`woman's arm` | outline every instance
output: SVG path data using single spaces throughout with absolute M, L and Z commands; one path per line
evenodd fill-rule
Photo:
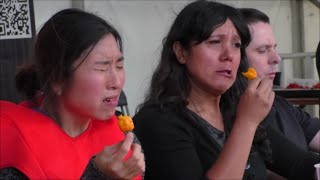
M 259 124 L 266 116 L 269 112 L 271 108 L 274 98 L 275 94 L 272 90 L 272 80 L 267 78 L 262 80 L 256 78 L 250 81 L 246 90 L 240 99 L 237 111 L 235 122 L 228 138 L 217 161 L 214 163 L 207 173 L 207 177 L 210 179 L 242 179 L 248 158 L 251 148 L 254 136 L 257 128 Z
M 242 179 L 250 151 L 252 143 L 257 126 L 250 124 L 245 124 L 239 121 L 236 121 L 232 130 L 217 160 L 209 170 L 206 175 L 210 179 Z

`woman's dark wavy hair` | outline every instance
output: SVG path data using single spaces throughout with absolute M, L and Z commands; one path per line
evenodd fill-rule
M 56 95 L 51 86 L 55 83 L 60 82 L 68 83 L 72 76 L 73 71 L 78 67 L 72 68 L 73 63 L 80 57 L 83 56 L 81 64 L 91 51 L 99 40 L 105 35 L 110 34 L 114 36 L 118 43 L 121 53 L 122 51 L 122 41 L 120 36 L 116 29 L 105 20 L 91 13 L 83 11 L 78 9 L 70 8 L 61 11 L 55 14 L 43 25 L 36 38 L 34 49 L 34 64 L 23 67 L 16 75 L 16 89 L 27 97 L 27 98 L 32 100 L 36 95 L 38 91 L 42 91 L 45 95 L 45 99 L 48 103 L 53 102 Z
M 187 99 L 189 97 L 191 89 L 191 84 L 186 71 L 185 65 L 179 63 L 173 49 L 173 44 L 178 41 L 186 50 L 190 50 L 193 44 L 199 44 L 208 39 L 214 30 L 225 23 L 227 19 L 230 19 L 233 23 L 241 38 L 241 60 L 236 80 L 232 87 L 222 96 L 221 101 L 222 112 L 225 112 L 225 108 L 234 107 L 234 103 L 239 97 L 246 87 L 248 81 L 240 74 L 248 68 L 247 62 L 245 61 L 244 52 L 245 47 L 249 44 L 251 37 L 247 25 L 241 17 L 241 15 L 238 10 L 230 6 L 216 2 L 204 1 L 196 1 L 186 6 L 178 15 L 172 25 L 166 37 L 163 41 L 163 46 L 160 61 L 152 77 L 150 86 L 147 92 L 145 102 L 138 107 L 141 108 L 150 104 L 159 104 L 164 105 L 168 103 L 178 104 L 179 106 L 184 107 L 188 104 Z M 224 116 L 228 116 L 228 120 L 233 119 L 227 114 Z M 231 121 L 228 125 L 232 125 Z
M 179 41 L 185 50 L 190 50 L 193 44 L 199 44 L 208 39 L 214 30 L 225 23 L 229 18 L 232 22 L 241 38 L 241 59 L 235 82 L 222 96 L 220 102 L 220 106 L 224 119 L 226 133 L 230 133 L 235 116 L 238 102 L 241 95 L 247 87 L 247 79 L 240 74 L 248 69 L 248 65 L 245 56 L 245 47 L 249 44 L 251 39 L 250 32 L 246 23 L 242 18 L 241 14 L 236 8 L 216 2 L 201 0 L 189 4 L 178 14 L 169 31 L 166 37 L 163 41 L 163 46 L 160 61 L 152 77 L 150 86 L 146 94 L 146 97 L 143 103 L 138 107 L 138 111 L 147 106 L 156 104 L 162 107 L 171 104 L 175 104 L 175 107 L 184 108 L 188 103 L 187 98 L 189 97 L 191 89 L 191 84 L 186 71 L 185 65 L 179 63 L 173 49 L 173 44 Z

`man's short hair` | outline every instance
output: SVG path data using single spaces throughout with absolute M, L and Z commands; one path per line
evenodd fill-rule
M 239 8 L 240 12 L 243 16 L 243 17 L 248 24 L 250 24 L 260 22 L 268 23 L 269 25 L 270 21 L 269 18 L 266 14 L 261 11 L 257 9 L 251 8 Z

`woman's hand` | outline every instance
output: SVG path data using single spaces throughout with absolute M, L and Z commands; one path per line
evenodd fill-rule
M 129 132 L 124 140 L 114 145 L 105 147 L 103 151 L 96 155 L 95 162 L 98 169 L 102 172 L 108 177 L 112 179 L 132 179 L 140 174 L 145 171 L 145 166 L 144 155 L 141 151 L 141 145 L 133 143 L 133 133 Z M 129 153 L 130 147 L 132 150 L 132 155 L 126 160 L 124 160 L 125 156 Z
M 255 125 L 253 126 L 258 126 L 261 121 L 266 117 L 270 110 L 272 106 L 274 100 L 275 94 L 273 90 L 272 91 L 273 84 L 273 80 L 269 78 L 265 78 L 261 80 L 261 79 L 257 77 L 257 78 L 254 79 L 249 81 L 249 85 L 244 93 L 241 97 L 238 105 L 237 114 L 237 119 L 242 120 L 240 121 L 245 122 Z

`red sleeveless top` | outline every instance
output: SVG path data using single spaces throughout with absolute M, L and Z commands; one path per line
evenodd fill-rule
M 54 122 L 48 117 L 38 112 L 20 105 L 0 100 L 0 168 L 11 167 L 15 167 L 21 171 L 31 179 L 79 179 L 83 173 L 92 156 L 100 152 L 106 146 L 114 144 L 124 139 L 125 135 L 119 128 L 117 124 L 117 120 L 116 115 L 105 121 L 91 120 L 86 131 L 74 138 L 69 136 Z M 137 179 L 141 179 L 140 175 Z

